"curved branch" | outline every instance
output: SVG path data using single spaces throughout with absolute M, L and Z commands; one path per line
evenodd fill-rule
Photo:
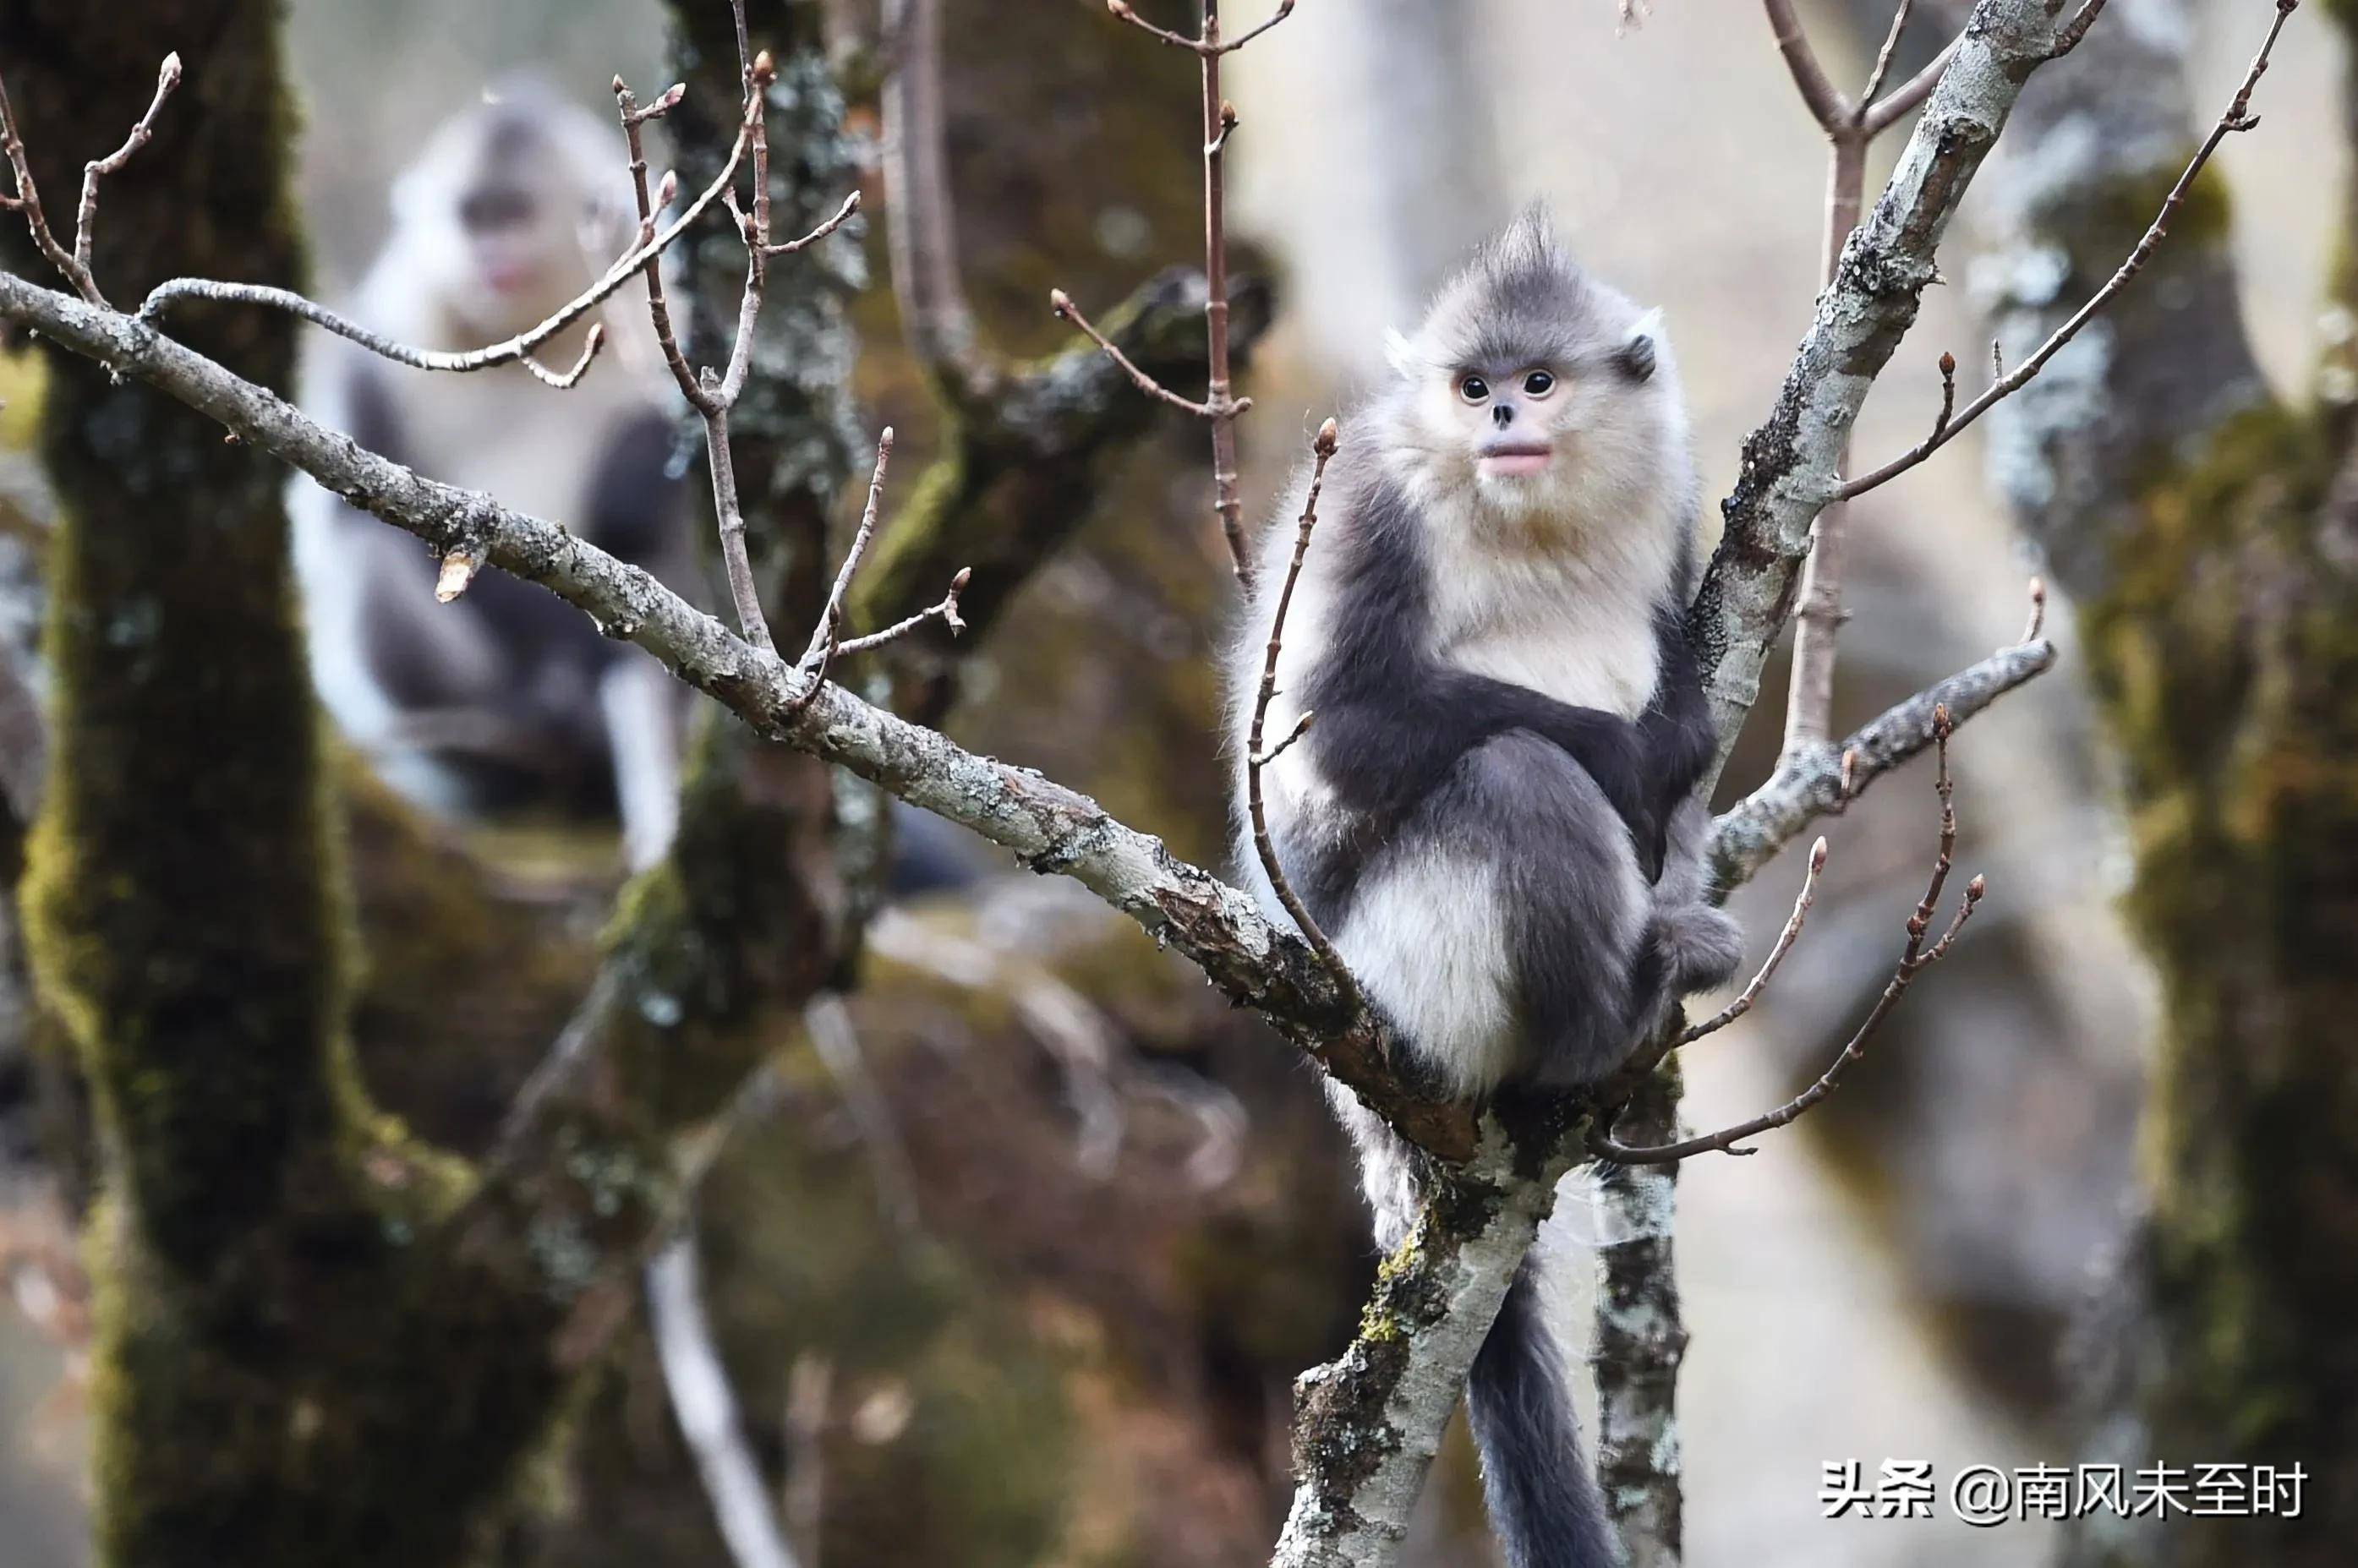
M 2253 129 L 2261 122 L 2248 112 L 2254 92 L 2269 65 L 2272 52 L 2299 0 L 2279 0 L 2265 37 L 2235 93 L 2164 200 L 2160 209 L 2128 255 L 2093 295 L 2012 371 L 2001 376 L 1951 419 L 1944 419 L 1925 440 L 1883 466 L 1840 487 L 1837 498 L 1848 499 L 1871 491 L 1923 462 L 2004 398 L 2024 386 L 2142 271 L 2167 235 L 2169 224 L 2200 174 L 2227 135 Z
M 2035 639 L 2003 650 L 1894 706 L 1839 743 L 1814 747 L 1784 757 L 1773 776 L 1715 820 L 1707 857 L 1714 887 L 1723 895 L 1743 882 L 1821 817 L 1840 813 L 1876 779 L 1931 746 L 1936 739 L 1935 714 L 1944 709 L 1957 725 L 2052 666 L 2056 652 L 2050 642 Z
M 1771 27 L 1774 39 L 1803 102 L 1821 127 L 1832 133 L 1852 121 L 1855 112 L 1848 100 L 1834 85 L 1818 59 L 1790 0 L 1763 0 L 1763 7 Z
M 610 298 L 662 254 L 730 187 L 752 135 L 750 120 L 741 130 L 721 172 L 677 218 L 617 260 L 590 287 L 535 326 L 500 342 L 460 352 L 421 350 L 382 336 L 290 289 L 187 276 L 168 280 L 151 290 L 136 313 L 140 321 L 155 323 L 172 304 L 189 298 L 266 308 L 292 314 L 390 361 L 423 370 L 468 373 L 524 359 Z
M 1309 946 L 1269 924 L 1244 892 L 1170 854 L 1160 840 L 1118 823 L 1093 801 L 1033 772 L 968 753 L 938 732 L 905 722 L 829 684 L 798 711 L 807 681 L 773 653 L 754 647 L 640 570 L 545 520 L 506 508 L 489 497 L 430 481 L 318 424 L 278 397 L 138 321 L 0 273 L 0 318 L 35 328 L 60 345 L 156 386 L 364 510 L 418 536 L 440 556 L 467 552 L 547 588 L 723 704 L 766 737 L 842 765 L 913 804 L 959 823 L 1011 850 L 1033 871 L 1068 875 L 1191 958 L 1230 998 L 1260 1012 L 1411 1141 L 1445 1161 L 1463 1162 L 1476 1150 L 1476 1110 L 1401 1081 L 1389 1066 L 1393 1049 L 1387 1025 L 1352 1003 Z

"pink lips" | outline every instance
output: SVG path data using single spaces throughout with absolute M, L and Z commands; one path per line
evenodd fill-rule
M 1501 443 L 1483 449 L 1476 470 L 1481 477 L 1526 477 L 1537 474 L 1544 470 L 1552 455 L 1552 447 L 1540 443 Z

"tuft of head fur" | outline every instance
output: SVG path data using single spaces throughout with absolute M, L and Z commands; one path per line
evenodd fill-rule
M 1646 311 L 1581 267 L 1559 241 L 1544 207 L 1534 204 L 1482 247 L 1441 290 L 1416 332 L 1388 341 L 1396 381 L 1382 405 L 1399 475 L 1428 501 L 1464 495 L 1495 516 L 1552 519 L 1550 535 L 1587 533 L 1649 510 L 1647 499 L 1682 489 L 1691 470 L 1682 398 L 1659 313 Z

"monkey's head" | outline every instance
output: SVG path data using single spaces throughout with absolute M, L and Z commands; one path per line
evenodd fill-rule
M 1685 416 L 1659 319 L 1585 273 L 1557 243 L 1544 210 L 1534 206 L 1478 252 L 1467 267 L 1445 286 L 1415 336 L 1390 343 L 1408 461 L 1422 482 L 1437 493 L 1471 494 L 1486 513 L 1558 518 L 1576 528 L 1624 514 L 1631 498 L 1662 483 L 1667 464 L 1684 461 Z
M 624 218 L 628 197 L 620 141 L 593 116 L 527 79 L 499 83 L 482 101 L 445 123 L 394 189 L 395 243 L 402 247 L 411 276 L 447 308 L 465 333 L 488 341 L 530 327 L 583 289 L 631 237 Z

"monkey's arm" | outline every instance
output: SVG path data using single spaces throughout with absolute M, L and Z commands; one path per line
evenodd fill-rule
M 1655 695 L 1637 725 L 1647 812 L 1655 828 L 1650 877 L 1657 877 L 1667 850 L 1667 837 L 1671 816 L 1700 782 L 1713 757 L 1715 740 L 1694 654 L 1686 638 L 1677 604 L 1667 600 L 1656 615 L 1658 673 Z
M 1320 707 L 1310 740 L 1314 752 L 1344 804 L 1383 821 L 1396 821 L 1427 796 L 1467 752 L 1498 735 L 1519 730 L 1531 731 L 1564 752 L 1588 773 L 1629 828 L 1651 879 L 1659 866 L 1662 800 L 1676 800 L 1650 785 L 1642 727 L 1604 710 L 1563 703 L 1528 687 L 1463 671 L 1433 669 L 1388 696 L 1347 697 Z

